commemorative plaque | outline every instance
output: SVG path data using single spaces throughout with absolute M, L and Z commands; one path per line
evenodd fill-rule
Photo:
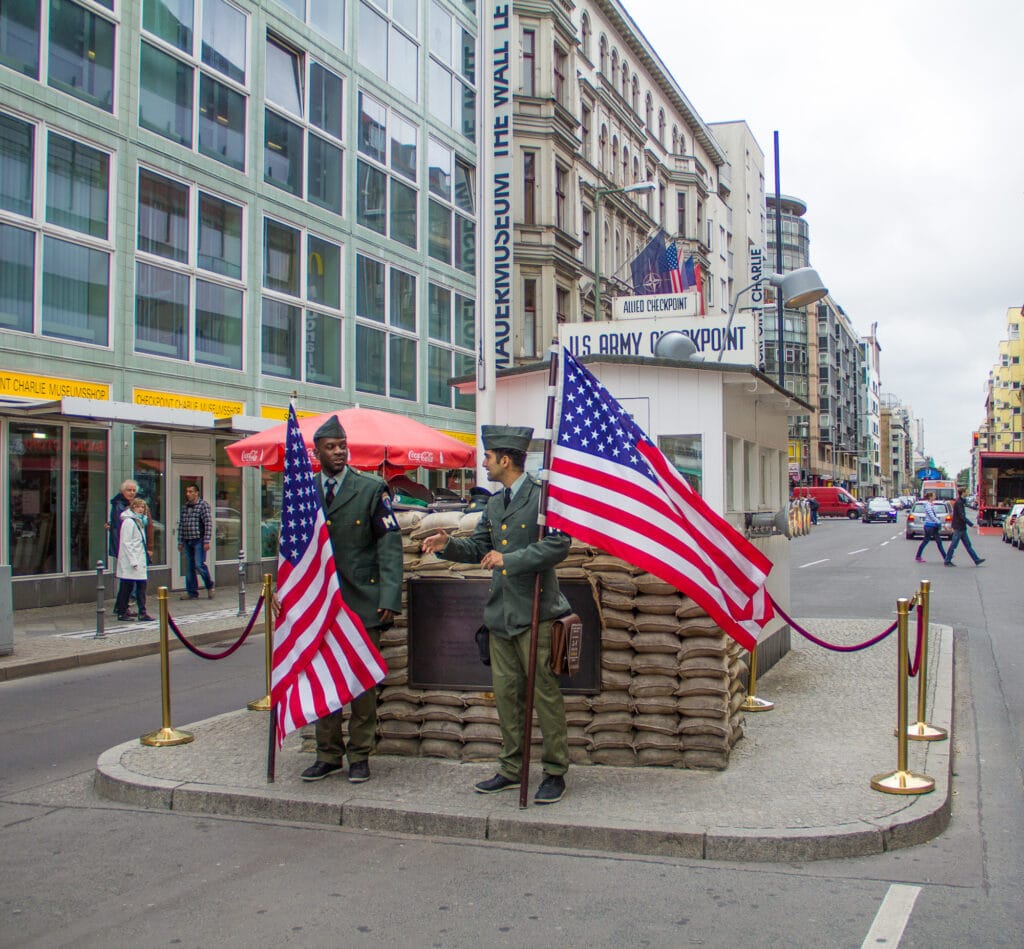
M 481 662 L 474 635 L 482 623 L 489 585 L 486 579 L 458 579 L 415 577 L 407 581 L 409 685 L 414 688 L 489 691 L 492 685 L 490 668 Z M 584 629 L 580 669 L 571 680 L 566 676 L 560 677 L 562 691 L 567 694 L 595 694 L 600 692 L 600 619 L 592 586 L 587 580 L 560 580 L 559 585 L 574 611 L 582 618 Z

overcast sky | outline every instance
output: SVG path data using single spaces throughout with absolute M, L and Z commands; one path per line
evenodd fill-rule
M 1024 7 L 1016 0 L 977 0 L 970 2 L 895 0 L 842 4 L 821 0 L 718 0 L 714 4 L 666 3 L 662 0 L 622 0 L 705 123 L 745 119 L 765 153 L 766 187 L 774 192 L 773 131 L 779 130 L 781 192 L 801 198 L 808 205 L 811 262 L 860 335 L 878 322 L 883 393 L 895 393 L 924 423 L 924 450 L 953 475 L 969 463 L 971 434 L 983 421 L 985 384 L 1006 333 L 1006 310 L 1024 304 Z

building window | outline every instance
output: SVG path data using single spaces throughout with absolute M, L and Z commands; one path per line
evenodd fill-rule
M 593 244 L 592 225 L 593 211 L 588 207 L 584 206 L 582 209 L 581 224 L 581 230 L 582 234 L 581 247 L 582 261 L 584 266 L 592 268 L 594 264 L 593 253 Z
M 581 49 L 582 53 L 587 60 L 591 60 L 592 31 L 589 17 L 585 12 L 581 19 Z
M 475 365 L 475 311 L 472 299 L 432 283 L 428 287 L 428 400 L 430 404 L 472 410 L 475 405 L 475 396 L 462 394 L 448 384 L 450 377 L 473 374 Z
M 242 261 L 243 207 L 194 187 L 141 167 L 138 182 L 138 198 L 134 352 L 234 370 L 242 370 L 244 294 Z
M 534 30 L 523 30 L 522 39 L 523 60 L 522 91 L 524 96 L 535 96 L 536 92 L 535 76 L 536 72 L 536 35 Z
M 414 124 L 365 93 L 359 93 L 358 151 L 360 155 L 357 165 L 357 197 L 356 220 L 363 226 L 413 248 L 418 246 L 417 188 L 418 150 L 418 131 Z
M 653 131 L 653 98 L 650 92 L 648 92 L 645 99 L 645 119 L 646 125 L 649 131 Z
M 475 274 L 475 242 L 474 167 L 441 142 L 431 138 L 429 145 L 429 167 L 428 254 L 433 258 L 447 263 L 468 274 Z
M 523 300 L 524 312 L 522 324 L 522 340 L 521 355 L 525 357 L 535 357 L 537 353 L 537 345 L 540 329 L 537 322 L 538 318 L 537 305 L 537 281 L 533 279 L 525 279 L 523 283 Z
M 115 40 L 116 25 L 104 16 L 69 0 L 49 0 L 48 39 L 48 85 L 106 111 L 113 112 Z M 15 6 L 29 6 L 23 3 Z
M 559 325 L 568 322 L 569 316 L 569 303 L 570 295 L 567 289 L 560 287 L 556 287 L 556 321 Z
M 523 176 L 524 182 L 523 199 L 524 203 L 523 212 L 523 224 L 532 225 L 536 223 L 535 204 L 536 178 L 536 153 L 531 151 L 523 151 Z
M 428 101 L 430 113 L 470 141 L 475 141 L 476 100 L 475 85 L 475 37 L 458 23 L 435 1 L 430 6 L 429 40 Z
M 196 30 L 198 0 L 180 0 L 173 8 L 164 0 L 144 0 L 142 20 L 143 36 L 140 49 L 139 126 L 148 130 L 241 171 L 245 171 L 247 102 L 247 16 L 225 0 L 202 0 L 201 29 Z
M 267 218 L 264 222 L 264 250 L 261 337 L 261 371 L 266 375 L 298 380 L 338 388 L 341 384 L 341 307 L 342 293 L 341 274 L 342 248 L 338 244 L 304 230 Z
M 323 37 L 339 48 L 344 49 L 345 27 L 345 0 L 276 0 L 276 3 L 310 26 Z
M 591 160 L 591 133 L 592 109 L 586 104 L 581 105 L 581 156 L 588 164 Z
M 554 66 L 553 74 L 554 84 L 554 93 L 556 101 L 561 105 L 568 106 L 568 88 L 566 80 L 568 67 L 568 56 L 565 50 L 559 45 L 555 43 L 553 52 Z
M 0 112 L 0 207 L 8 218 L 0 223 L 0 324 L 2 328 L 102 346 L 109 345 L 109 276 L 112 245 L 110 234 L 110 154 L 83 143 Z M 41 309 L 36 313 L 36 283 L 41 284 Z M 38 145 L 44 145 L 45 153 L 41 167 L 36 160 Z
M 568 228 L 566 199 L 568 172 L 563 166 L 556 164 L 555 175 L 555 222 L 557 227 L 563 230 Z
M 335 213 L 341 214 L 343 186 L 343 82 L 341 77 L 310 59 L 307 73 L 304 56 L 268 36 L 265 94 L 267 104 L 265 115 L 264 181 Z
M 419 101 L 419 73 L 418 4 L 404 0 L 373 0 L 373 4 L 362 1 L 358 7 L 358 41 L 356 48 L 360 64 L 391 84 L 399 92 L 414 101 Z
M 28 0 L 28 2 L 5 3 L 0 9 L 0 64 L 37 79 L 39 78 L 39 60 L 40 12 L 38 0 Z
M 356 320 L 355 387 L 357 391 L 413 401 L 418 398 L 417 359 L 417 283 L 414 275 L 364 255 L 356 255 Z
M 607 65 L 608 47 L 606 37 L 602 34 L 599 41 L 599 69 L 602 74 L 607 75 Z

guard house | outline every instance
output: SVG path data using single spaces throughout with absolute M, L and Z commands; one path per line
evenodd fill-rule
M 751 515 L 784 513 L 788 507 L 788 454 L 787 415 L 808 413 L 812 408 L 752 366 L 654 357 L 595 355 L 579 357 L 707 501 L 719 513 L 763 551 L 774 564 L 767 587 L 775 600 L 788 610 L 790 598 L 790 539 L 772 527 L 752 527 Z M 545 428 L 548 380 L 547 362 L 518 366 L 497 374 L 495 423 L 533 426 L 537 433 Z M 789 627 L 778 620 L 764 632 L 759 649 L 759 669 L 766 670 L 789 649 Z M 536 457 L 530 459 L 531 470 L 541 467 L 540 442 Z M 460 388 L 475 385 L 471 379 L 454 380 Z

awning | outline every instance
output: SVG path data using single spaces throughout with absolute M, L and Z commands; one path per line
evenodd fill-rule
M 123 402 L 66 397 L 59 400 L 44 402 L 26 402 L 19 404 L 5 401 L 2 406 L 3 413 L 31 418 L 77 418 L 109 423 L 118 422 L 183 430 L 202 431 L 214 431 L 218 421 L 211 412 L 141 405 Z

